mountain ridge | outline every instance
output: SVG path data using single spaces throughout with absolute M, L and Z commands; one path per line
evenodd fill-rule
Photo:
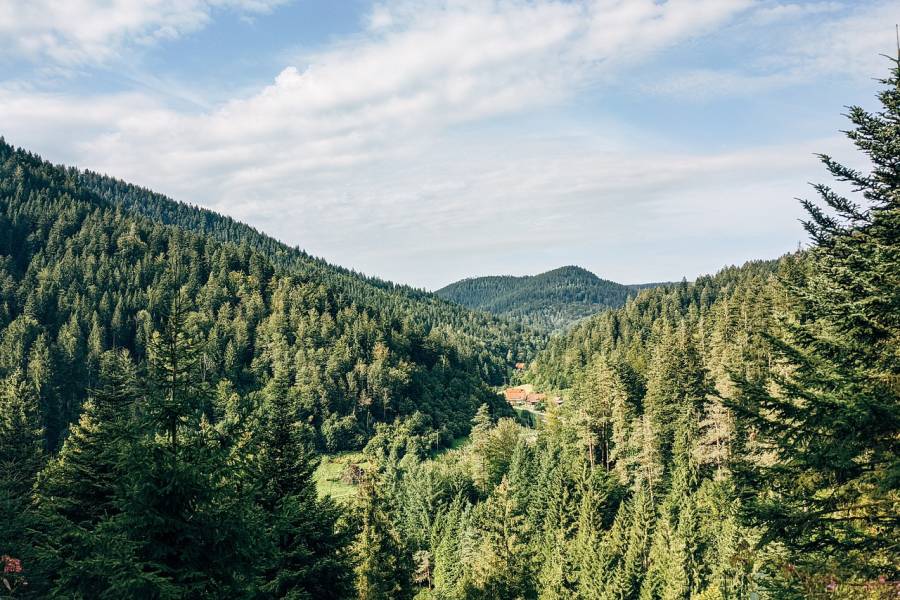
M 465 278 L 434 291 L 437 296 L 472 309 L 483 310 L 499 316 L 510 318 L 532 327 L 544 330 L 563 330 L 582 319 L 609 308 L 623 307 L 627 299 L 646 287 L 656 287 L 663 284 L 624 285 L 600 277 L 585 268 L 575 265 L 567 265 L 538 274 L 521 276 L 497 275 Z
M 105 352 L 126 349 L 140 370 L 147 367 L 154 335 L 161 330 L 172 298 L 183 293 L 190 306 L 192 334 L 202 346 L 204 366 L 202 381 L 214 389 L 221 383 L 249 396 L 270 388 L 277 372 L 295 399 L 305 422 L 311 426 L 316 447 L 331 451 L 360 448 L 374 432 L 374 422 L 388 422 L 417 413 L 440 430 L 445 442 L 467 431 L 474 411 L 483 401 L 501 408 L 490 388 L 503 384 L 516 361 L 529 360 L 542 336 L 503 319 L 452 304 L 423 291 L 363 276 L 312 257 L 232 219 L 109 177 L 54 164 L 0 139 L 0 351 L 0 378 L 28 372 L 35 382 L 47 447 L 56 449 L 94 387 Z

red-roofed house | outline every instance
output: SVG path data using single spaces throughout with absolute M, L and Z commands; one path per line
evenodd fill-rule
M 542 393 L 531 393 L 526 396 L 525 400 L 527 404 L 534 405 L 541 403 L 546 401 L 546 395 Z
M 513 387 L 505 390 L 504 394 L 507 402 L 512 403 L 523 402 L 527 400 L 528 394 L 526 390 L 522 388 L 518 387 Z

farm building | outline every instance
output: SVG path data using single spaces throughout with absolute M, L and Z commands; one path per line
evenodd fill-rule
M 513 387 L 505 390 L 504 394 L 507 401 L 512 404 L 513 403 L 525 402 L 529 394 L 526 389 L 519 387 Z

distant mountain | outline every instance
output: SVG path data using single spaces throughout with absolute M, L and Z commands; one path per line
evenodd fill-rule
M 566 266 L 534 276 L 490 276 L 464 279 L 436 291 L 436 295 L 470 308 L 483 310 L 495 314 L 518 320 L 533 327 L 549 330 L 563 329 L 577 321 L 607 308 L 616 308 L 622 306 L 630 295 L 635 295 L 637 290 L 646 287 L 655 287 L 655 284 L 628 286 L 602 279 L 585 269 L 575 266 Z

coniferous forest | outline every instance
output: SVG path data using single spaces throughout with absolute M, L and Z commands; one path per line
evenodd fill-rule
M 809 246 L 773 261 L 752 262 L 691 281 L 638 290 L 610 288 L 609 308 L 551 337 L 546 332 L 566 310 L 539 301 L 535 319 L 506 311 L 496 289 L 473 290 L 494 298 L 498 315 L 475 311 L 428 293 L 338 268 L 227 218 L 95 173 L 51 165 L 32 153 L 0 143 L 0 598 L 566 599 L 897 598 L 900 590 L 900 62 L 895 61 L 872 113 L 851 106 L 847 136 L 870 167 L 856 171 L 823 154 L 823 181 L 804 202 Z M 316 472 L 323 458 L 351 451 L 360 457 L 352 496 L 337 500 L 317 489 Z M 563 398 L 536 419 L 525 419 L 498 393 L 509 381 L 525 381 Z
M 579 267 L 567 266 L 534 276 L 491 276 L 466 279 L 449 285 L 436 291 L 435 295 L 468 307 L 508 317 L 541 330 L 553 330 L 564 329 L 579 320 L 608 308 L 620 308 L 630 295 L 635 295 L 640 288 L 654 286 L 628 286 L 601 279 L 592 273 Z

